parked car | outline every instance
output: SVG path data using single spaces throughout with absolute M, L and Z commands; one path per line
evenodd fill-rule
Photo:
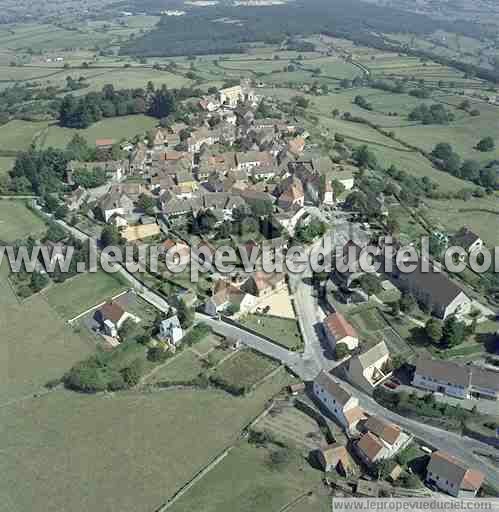
M 392 390 L 397 388 L 397 385 L 394 383 L 390 381 L 388 381 L 384 383 L 384 386 L 389 388 L 392 389 Z

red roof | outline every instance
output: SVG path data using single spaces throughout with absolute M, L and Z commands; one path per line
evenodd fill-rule
M 346 337 L 353 337 L 357 338 L 358 334 L 351 324 L 339 313 L 332 313 L 324 319 L 324 323 L 329 331 L 336 338 L 337 342 Z
M 97 139 L 95 143 L 96 147 L 104 147 L 111 146 L 113 145 L 115 141 L 112 139 Z
M 108 302 L 100 310 L 103 320 L 109 320 L 116 324 L 121 319 L 125 312 L 121 306 L 115 303 Z

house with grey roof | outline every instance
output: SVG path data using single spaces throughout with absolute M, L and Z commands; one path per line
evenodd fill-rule
M 442 271 L 440 271 L 431 263 L 419 258 L 414 270 L 409 272 L 402 272 L 397 265 L 393 265 L 393 271 L 391 274 L 394 284 L 402 290 L 412 294 L 419 301 L 425 304 L 429 311 L 436 316 L 444 320 L 449 316 L 455 314 L 465 314 L 471 308 L 471 300 L 457 284 L 449 278 L 449 276 Z
M 468 256 L 483 249 L 484 244 L 483 240 L 475 233 L 465 226 L 464 226 L 450 239 L 450 245 L 463 248 Z
M 412 383 L 413 386 L 430 391 L 442 393 L 461 399 L 482 398 L 499 401 L 499 373 L 472 365 L 466 366 L 450 361 L 437 360 L 426 358 L 421 358 L 417 361 Z
M 125 217 L 133 212 L 134 208 L 133 200 L 123 191 L 121 186 L 113 186 L 109 191 L 99 202 L 99 208 L 106 223 L 116 214 Z
M 459 498 L 474 498 L 485 480 L 485 475 L 479 471 L 468 467 L 465 463 L 445 452 L 441 451 L 434 451 L 431 456 L 430 461 L 427 467 L 426 478 L 426 482 L 435 486 L 450 495 Z

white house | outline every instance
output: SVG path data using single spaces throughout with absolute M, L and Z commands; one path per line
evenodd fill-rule
M 485 478 L 484 474 L 477 470 L 467 468 L 463 462 L 447 453 L 442 451 L 434 451 L 431 456 L 430 461 L 427 467 L 426 481 L 436 486 L 441 490 L 457 498 L 470 498 L 475 497 Z
M 384 341 L 382 341 L 362 354 L 352 357 L 348 363 L 347 375 L 351 382 L 367 392 L 372 393 L 376 386 L 388 378 L 392 371 L 389 364 L 390 356 L 388 349 Z
M 359 343 L 358 334 L 351 324 L 347 321 L 341 313 L 335 312 L 326 316 L 323 322 L 326 336 L 333 350 L 335 349 L 338 343 L 343 343 L 351 350 L 355 349 Z
M 118 214 L 124 217 L 133 212 L 134 206 L 132 199 L 122 191 L 120 186 L 112 187 L 112 188 L 101 200 L 99 204 L 102 215 L 107 224 L 114 214 Z
M 183 337 L 183 332 L 178 316 L 174 316 L 162 321 L 160 325 L 160 331 L 159 335 L 160 339 L 169 343 L 177 347 Z
M 377 416 L 371 416 L 364 424 L 365 432 L 359 440 L 356 446 L 358 454 L 368 466 L 380 460 L 392 458 L 411 441 L 412 437 L 402 431 L 400 427 Z
M 139 318 L 126 312 L 119 304 L 112 302 L 108 302 L 97 311 L 95 317 L 100 323 L 106 335 L 111 337 L 116 338 L 120 329 L 126 320 L 131 319 L 137 323 L 139 322 Z
M 315 395 L 324 405 L 346 432 L 352 433 L 360 420 L 364 418 L 364 411 L 358 406 L 359 402 L 357 398 L 351 395 L 332 378 L 332 376 L 324 371 L 321 371 L 314 381 L 313 387 Z
M 430 391 L 444 393 L 450 396 L 463 399 L 482 398 L 499 401 L 499 373 L 474 366 L 465 366 L 449 361 L 434 360 L 427 358 L 420 358 L 417 362 L 412 384 L 416 387 Z

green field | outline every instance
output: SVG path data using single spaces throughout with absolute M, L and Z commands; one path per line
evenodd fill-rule
M 26 206 L 24 200 L 0 200 L 0 240 L 9 241 L 13 241 L 24 238 L 31 234 L 34 235 L 40 235 L 46 231 L 46 226 L 42 220 L 30 210 Z
M 249 314 L 240 319 L 242 324 L 290 348 L 293 348 L 301 344 L 301 336 L 298 325 L 296 320 L 272 316 Z
M 110 138 L 118 142 L 124 138 L 130 138 L 136 135 L 141 134 L 155 127 L 157 122 L 154 118 L 143 115 L 137 115 L 135 116 L 126 116 L 107 119 L 97 122 L 87 129 L 83 130 L 79 130 L 64 128 L 54 125 L 50 126 L 40 137 L 39 142 L 39 147 L 53 147 L 64 148 L 70 141 L 77 132 L 88 140 L 89 144 L 95 144 L 95 141 L 100 138 Z
M 251 388 L 272 371 L 278 367 L 278 363 L 273 361 L 250 350 L 244 350 L 239 352 L 233 357 L 229 358 L 218 366 L 215 371 L 215 376 L 230 385 L 243 388 Z
M 242 428 L 262 410 L 266 402 L 289 381 L 287 375 L 281 374 L 258 388 L 250 397 L 235 398 L 222 391 L 171 390 L 147 394 L 135 393 L 89 396 L 63 391 L 57 391 L 41 398 L 31 400 L 0 409 L 0 420 L 4 433 L 1 442 L 3 477 L 0 487 L 3 502 L 13 510 L 30 510 L 35 502 L 38 508 L 55 512 L 99 510 L 114 512 L 128 510 L 156 510 L 213 458 L 225 448 L 236 441 Z
M 251 512 L 284 510 L 284 507 L 316 487 L 320 481 L 321 473 L 313 468 L 297 454 L 285 465 L 276 469 L 269 467 L 268 460 L 271 448 L 257 448 L 244 442 L 238 446 L 213 470 L 194 486 L 171 507 L 171 512 L 190 512 L 196 510 L 207 512 Z M 324 512 L 331 509 L 326 495 L 311 504 L 305 496 L 295 505 L 304 504 L 308 512 Z
M 7 174 L 12 168 L 14 164 L 15 160 L 13 157 L 0 157 L 0 177 L 3 175 Z
M 48 122 L 32 122 L 17 120 L 13 120 L 4 125 L 0 126 L 0 150 L 15 151 L 27 150 L 32 143 L 40 136 L 48 126 Z
M 31 297 L 20 306 L 6 281 L 7 268 L 3 265 L 0 280 L 0 338 L 2 342 L 0 350 L 0 406 L 12 400 L 19 399 L 38 390 L 49 380 L 58 378 L 74 364 L 92 353 L 95 348 L 89 341 L 70 329 L 49 306 L 42 296 Z
M 463 226 L 467 226 L 479 235 L 486 243 L 490 247 L 495 247 L 499 245 L 499 205 L 497 195 L 489 198 L 474 198 L 469 201 L 458 200 L 446 201 L 428 201 L 428 208 L 422 208 L 423 215 L 437 226 L 439 226 L 448 232 L 453 233 Z
M 70 320 L 87 309 L 103 302 L 115 296 L 127 288 L 118 278 L 110 274 L 100 271 L 96 273 L 89 273 L 81 274 L 69 279 L 63 283 L 53 285 L 44 292 L 45 297 L 51 306 L 66 320 Z
M 167 362 L 161 369 L 156 372 L 148 382 L 156 382 L 167 381 L 169 382 L 188 381 L 196 378 L 204 369 L 203 365 L 200 358 L 195 353 L 190 350 L 186 350 Z

